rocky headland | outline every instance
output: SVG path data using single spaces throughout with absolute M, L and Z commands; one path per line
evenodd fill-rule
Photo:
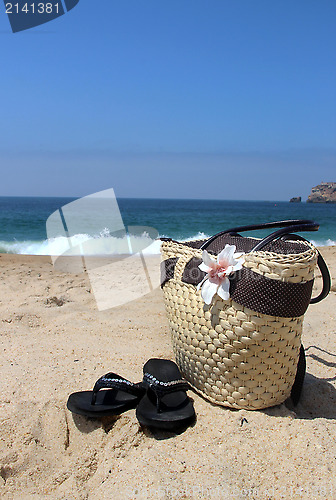
M 307 203 L 336 203 L 336 182 L 323 182 L 317 186 L 313 187 L 309 196 L 308 195 Z

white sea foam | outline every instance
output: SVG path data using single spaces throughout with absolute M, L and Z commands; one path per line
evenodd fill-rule
M 199 232 L 195 235 L 187 238 L 183 241 L 188 241 L 199 240 L 208 239 L 212 236 L 206 234 L 203 232 Z
M 161 242 L 150 238 L 148 234 L 144 234 L 140 236 L 135 236 L 119 238 L 102 236 L 93 238 L 85 234 L 78 234 L 73 236 L 69 239 L 63 236 L 48 239 L 41 241 L 18 241 L 10 242 L 0 241 L 0 253 L 5 253 L 29 255 L 48 255 L 59 256 L 64 254 L 71 255 L 99 255 L 124 254 L 130 252 L 130 245 L 133 252 L 142 251 L 146 254 L 159 254 Z
M 86 234 L 77 234 L 71 237 L 72 252 L 69 252 L 69 241 L 65 236 L 60 236 L 40 241 L 26 240 L 28 241 L 16 241 L 10 242 L 4 241 L 0 241 L 0 253 L 4 253 L 30 255 L 52 255 L 59 256 L 65 253 L 76 255 L 101 255 L 122 254 L 129 251 L 129 241 L 126 237 L 122 238 L 115 238 L 103 231 L 100 235 L 94 238 Z M 142 236 L 132 236 L 133 247 L 133 251 L 141 251 L 147 255 L 158 255 L 160 252 L 161 241 L 157 239 L 153 241 L 145 232 Z M 316 246 L 336 246 L 336 241 L 328 239 L 326 240 L 309 240 Z M 210 236 L 202 232 L 200 232 L 195 235 L 183 239 L 183 241 L 189 241 L 201 239 L 208 239 Z
M 319 240 L 310 240 L 310 241 L 313 245 L 317 247 L 322 246 L 336 246 L 336 241 L 330 240 L 332 239 L 329 239 L 321 241 Z

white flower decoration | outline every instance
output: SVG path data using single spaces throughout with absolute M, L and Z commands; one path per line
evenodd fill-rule
M 230 295 L 229 291 L 230 287 L 230 282 L 227 276 L 236 271 L 241 269 L 244 262 L 244 253 L 235 253 L 236 246 L 226 244 L 225 248 L 217 255 L 217 261 L 204 249 L 202 254 L 203 262 L 198 266 L 200 270 L 206 272 L 207 274 L 197 287 L 198 291 L 201 287 L 201 295 L 205 303 L 209 305 L 216 293 L 225 301 L 229 299 Z

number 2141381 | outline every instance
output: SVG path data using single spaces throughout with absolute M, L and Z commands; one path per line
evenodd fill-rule
M 49 3 L 34 2 L 32 3 L 25 3 L 24 5 L 17 3 L 6 3 L 6 14 L 17 14 L 21 13 L 32 14 L 59 14 L 59 3 L 57 2 L 53 3 L 49 2 Z

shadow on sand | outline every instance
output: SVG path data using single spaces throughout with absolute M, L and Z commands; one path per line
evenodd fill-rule
M 297 418 L 314 420 L 316 418 L 322 418 L 336 420 L 336 390 L 332 382 L 336 382 L 336 354 L 330 352 L 315 346 L 310 346 L 305 350 L 307 359 L 310 358 L 324 366 L 331 376 L 317 378 L 310 373 L 306 373 L 300 401 L 295 407 L 289 398 L 285 403 L 286 408 L 295 413 Z M 266 414 L 276 416 L 276 407 L 264 410 Z

